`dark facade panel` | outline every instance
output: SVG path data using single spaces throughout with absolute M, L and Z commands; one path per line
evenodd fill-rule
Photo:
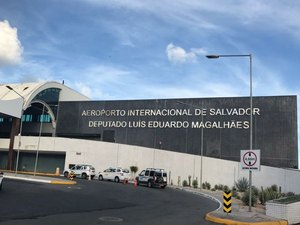
M 57 132 L 58 136 L 94 139 L 125 144 L 141 146 L 191 154 L 200 155 L 202 150 L 205 156 L 238 161 L 240 160 L 240 150 L 248 150 L 250 146 L 250 100 L 248 96 L 238 98 L 217 98 L 183 99 L 138 100 L 104 101 L 60 102 L 59 109 Z M 275 97 L 253 97 L 253 149 L 261 149 L 261 164 L 279 167 L 298 167 L 297 118 L 297 96 L 277 96 Z

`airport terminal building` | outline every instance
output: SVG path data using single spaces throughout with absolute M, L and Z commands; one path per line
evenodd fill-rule
M 78 139 L 97 142 L 106 142 L 125 145 L 129 148 L 138 146 L 147 148 L 234 161 L 240 161 L 240 150 L 249 150 L 250 142 L 250 117 L 251 113 L 249 97 L 207 98 L 132 100 L 94 101 L 64 85 L 56 82 L 46 82 L 42 83 L 8 84 L 0 85 L 0 140 L 10 140 L 6 147 L 0 144 L 0 169 L 14 169 L 17 163 L 17 169 L 21 170 L 24 165 L 30 166 L 36 157 L 36 152 L 39 152 L 39 170 L 44 171 L 52 170 L 56 167 L 65 168 L 66 156 L 71 149 L 59 152 L 49 149 L 44 151 L 39 144 L 40 138 L 50 137 Z M 266 96 L 262 97 L 253 97 L 252 117 L 253 121 L 253 149 L 261 149 L 261 165 L 283 168 L 298 168 L 297 113 L 297 96 Z M 20 136 L 39 137 L 37 147 L 22 146 Z M 97 149 L 92 150 L 96 153 Z

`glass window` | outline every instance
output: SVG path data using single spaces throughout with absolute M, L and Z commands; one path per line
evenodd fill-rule
M 144 176 L 145 174 L 145 170 L 143 170 L 140 174 L 140 176 Z

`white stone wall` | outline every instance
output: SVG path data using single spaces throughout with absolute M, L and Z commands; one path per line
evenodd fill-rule
M 198 179 L 198 184 L 201 176 L 201 157 L 187 154 L 142 147 L 104 142 L 52 137 L 40 137 L 39 151 L 52 152 L 65 152 L 66 156 L 65 167 L 67 168 L 69 164 L 91 164 L 95 167 L 97 172 L 101 171 L 112 166 L 117 166 L 129 168 L 131 166 L 138 166 L 139 170 L 149 167 L 164 168 L 170 174 L 169 179 L 176 185 L 178 181 L 178 177 L 180 177 L 180 181 L 187 180 L 190 175 L 192 179 Z M 210 183 L 212 187 L 216 184 L 222 184 L 231 187 L 235 184 L 233 183 L 244 176 L 248 179 L 248 171 L 242 171 L 238 162 L 205 157 L 202 158 L 203 163 L 202 180 Z M 267 187 L 276 184 L 281 187 L 283 192 L 287 192 L 291 191 L 300 194 L 300 170 L 295 170 L 285 169 L 263 166 L 261 166 L 261 171 L 252 173 L 253 185 L 259 188 L 262 186 Z M 36 151 L 38 147 L 38 143 L 39 137 L 21 137 L 21 150 L 32 151 Z M 0 150 L 8 149 L 9 139 L 0 139 Z M 18 137 L 16 137 L 14 149 L 18 149 Z
M 296 224 L 300 223 L 300 202 L 297 202 L 289 204 L 281 204 L 275 203 L 271 201 L 266 203 L 266 215 L 276 218 L 283 219 L 288 221 L 288 224 Z

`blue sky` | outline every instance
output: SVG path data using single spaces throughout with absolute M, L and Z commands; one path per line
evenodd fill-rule
M 231 0 L 175 0 L 124 0 L 120 1 L 110 0 L 0 0 L 0 81 L 7 83 L 53 80 L 61 82 L 95 100 L 173 98 L 196 97 L 225 97 L 249 95 L 249 58 L 223 58 L 216 60 L 210 60 L 205 57 L 206 54 L 253 54 L 253 96 L 278 95 L 299 95 L 300 47 L 300 1 L 294 0 L 245 0 L 241 1 Z

